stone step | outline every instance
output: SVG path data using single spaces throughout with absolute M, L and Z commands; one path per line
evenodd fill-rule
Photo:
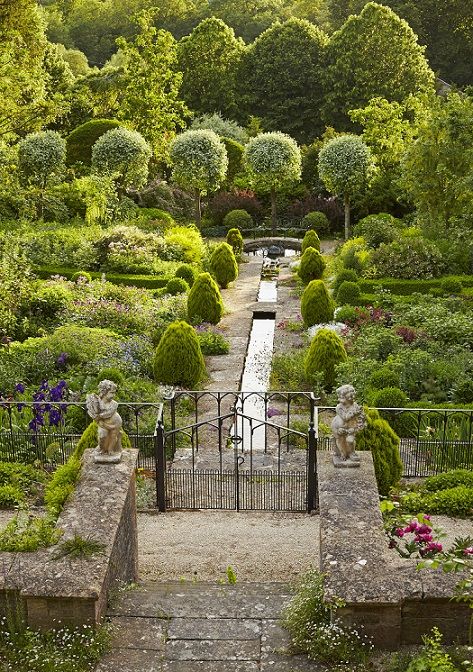
M 268 672 L 317 672 L 320 668 L 305 657 L 289 655 L 288 650 L 290 642 L 288 633 L 282 629 L 278 621 L 283 606 L 290 599 L 291 593 L 286 585 L 278 583 L 240 583 L 233 585 L 221 585 L 213 583 L 147 582 L 133 590 L 122 592 L 109 608 L 108 615 L 114 630 L 113 649 L 96 668 L 96 672 Z

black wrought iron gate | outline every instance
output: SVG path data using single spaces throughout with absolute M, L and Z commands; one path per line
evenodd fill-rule
M 160 408 L 155 434 L 156 493 L 158 509 L 219 509 L 287 511 L 310 511 L 318 509 L 316 461 L 317 440 L 316 399 L 311 393 L 201 392 L 176 392 Z

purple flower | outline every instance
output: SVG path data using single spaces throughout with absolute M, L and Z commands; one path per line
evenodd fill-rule
M 23 394 L 25 391 L 25 386 L 21 383 L 17 383 L 15 387 L 15 391 L 21 393 L 19 394 Z
M 273 407 L 269 407 L 267 411 L 267 418 L 269 418 L 283 414 L 278 409 Z
M 404 531 L 402 528 L 397 528 L 394 533 L 397 536 L 401 538 L 403 537 L 405 532 Z
M 52 409 L 49 413 L 49 424 L 54 426 L 58 426 L 61 420 L 61 412 L 56 409 Z
M 63 352 L 57 357 L 56 362 L 56 367 L 60 369 L 64 368 L 66 365 L 68 357 L 68 354 L 65 352 Z

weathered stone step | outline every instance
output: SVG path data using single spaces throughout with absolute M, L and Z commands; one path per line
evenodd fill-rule
M 114 627 L 114 648 L 97 667 L 96 672 L 270 672 L 315 672 L 321 668 L 301 656 L 292 656 L 287 653 L 289 638 L 278 622 L 282 608 L 291 596 L 288 587 L 280 583 L 223 585 L 206 583 L 182 583 L 178 582 L 160 583 L 148 582 L 133 590 L 122 593 L 109 609 L 108 615 Z

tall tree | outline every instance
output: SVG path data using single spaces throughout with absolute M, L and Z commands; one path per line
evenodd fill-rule
M 419 45 L 416 37 L 409 25 L 390 9 L 371 1 L 364 8 L 359 16 L 350 16 L 342 28 L 333 35 L 327 51 L 327 67 L 325 71 L 325 86 L 326 94 L 323 109 L 323 115 L 327 123 L 333 124 L 336 128 L 348 129 L 352 128 L 348 115 L 348 110 L 364 107 L 372 97 L 382 97 L 388 100 L 401 102 L 410 95 L 433 91 L 434 76 L 424 56 L 424 48 Z
M 151 22 L 151 15 L 145 11 L 137 19 L 140 31 L 134 39 L 129 41 L 121 37 L 117 42 L 125 57 L 125 71 L 122 82 L 123 96 L 119 110 L 119 118 L 126 119 L 132 127 L 140 132 L 152 147 L 154 155 L 157 160 L 167 159 L 169 144 L 177 132 L 184 127 L 188 111 L 184 103 L 178 95 L 183 75 L 176 70 L 177 62 L 177 47 L 175 39 L 166 31 L 156 29 Z
M 290 134 L 300 142 L 312 141 L 323 129 L 319 113 L 322 100 L 322 74 L 324 54 L 328 43 L 328 37 L 317 27 L 304 20 L 293 18 L 282 24 L 277 23 L 262 34 L 248 48 L 242 59 L 239 78 L 242 95 L 242 105 L 247 115 L 255 115 L 262 118 L 264 127 L 270 130 L 279 130 Z
M 43 68 L 43 61 L 47 44 L 44 25 L 35 0 L 0 0 L 0 136 L 14 136 L 38 129 L 51 112 L 51 108 L 47 101 L 45 88 L 46 74 Z
M 194 29 L 190 35 L 183 38 L 178 45 L 178 56 L 179 66 L 183 73 L 183 78 L 181 94 L 187 104 L 193 110 L 199 113 L 209 113 L 219 111 L 223 114 L 232 117 L 236 112 L 235 83 L 238 65 L 245 47 L 243 40 L 235 37 L 233 29 L 228 27 L 222 20 L 213 17 L 204 20 Z
M 288 17 L 288 12 L 286 8 L 286 2 L 283 0 L 209 0 L 209 10 L 215 17 L 220 18 L 228 25 L 232 27 L 237 35 L 242 37 L 246 43 L 252 42 L 255 38 L 272 25 L 276 20 L 283 20 Z

